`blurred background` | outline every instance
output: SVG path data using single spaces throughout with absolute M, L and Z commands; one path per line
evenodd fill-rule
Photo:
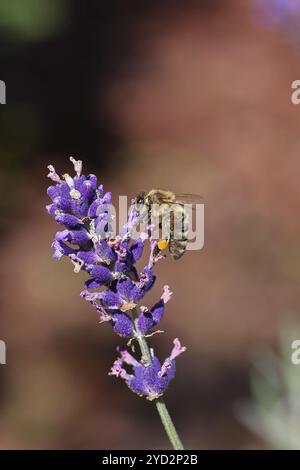
M 0 338 L 7 344 L 7 364 L 0 367 L 0 449 L 123 449 L 168 448 L 169 445 L 153 405 L 133 395 L 121 381 L 107 375 L 120 342 L 108 325 L 99 325 L 97 313 L 79 295 L 85 278 L 83 273 L 75 275 L 68 261 L 54 262 L 50 246 L 58 227 L 46 212 L 47 165 L 52 162 L 60 174 L 70 170 L 69 155 L 84 160 L 84 172 L 97 174 L 107 190 L 132 197 L 140 190 L 159 186 L 178 192 L 199 193 L 205 198 L 205 248 L 198 252 L 188 252 L 178 263 L 168 259 L 158 266 L 158 283 L 148 297 L 149 306 L 156 299 L 161 286 L 168 283 L 174 293 L 161 327 L 167 332 L 152 339 L 160 358 L 167 356 L 174 337 L 178 336 L 189 349 L 178 361 L 177 375 L 165 398 L 186 447 L 196 449 L 263 448 L 300 446 L 300 430 L 292 427 L 291 440 L 281 441 L 280 436 L 286 435 L 284 410 L 280 416 L 276 439 L 265 432 L 264 412 L 251 411 L 262 393 L 250 378 L 254 364 L 265 364 L 271 350 L 279 352 L 283 325 L 300 320 L 300 158 L 300 107 L 291 104 L 291 82 L 300 78 L 299 2 L 228 0 L 102 1 L 92 0 L 0 0 L 0 79 L 7 83 L 7 104 L 0 107 L 0 224 L 1 288 Z M 275 401 L 272 386 L 264 387 L 263 403 L 272 418 Z M 294 393 L 300 392 L 300 366 L 292 366 L 288 375 L 298 381 Z M 290 366 L 288 355 L 281 365 Z M 285 400 L 286 386 L 279 400 Z M 267 365 L 262 372 L 274 370 Z

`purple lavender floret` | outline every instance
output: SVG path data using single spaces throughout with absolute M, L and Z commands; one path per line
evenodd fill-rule
M 119 348 L 120 357 L 115 362 L 109 374 L 122 378 L 133 392 L 150 400 L 154 400 L 163 395 L 168 386 L 170 381 L 174 378 L 176 368 L 175 365 L 175 358 L 187 349 L 181 346 L 180 341 L 176 338 L 174 341 L 174 346 L 170 355 L 164 362 L 162 365 L 156 356 L 152 356 L 150 365 L 146 365 L 138 361 L 124 348 Z M 122 366 L 129 366 L 132 370 L 133 374 Z
M 139 271 L 136 265 L 143 255 L 145 243 L 149 237 L 149 229 L 136 240 L 132 240 L 132 231 L 139 220 L 133 205 L 129 213 L 128 222 L 119 235 L 112 233 L 111 193 L 103 191 L 103 185 L 98 185 L 96 176 L 92 174 L 86 176 L 82 175 L 82 162 L 71 157 L 75 172 L 74 177 L 67 174 L 59 176 L 52 165 L 48 166 L 49 172 L 48 177 L 55 183 L 46 191 L 53 202 L 46 207 L 48 212 L 64 229 L 56 233 L 52 246 L 54 250 L 53 258 L 59 260 L 64 256 L 69 258 L 74 267 L 75 272 L 83 271 L 89 276 L 80 295 L 94 307 L 99 315 L 100 323 L 109 322 L 116 334 L 130 340 L 130 344 L 139 337 L 151 334 L 163 317 L 166 303 L 170 300 L 172 294 L 166 285 L 160 299 L 150 310 L 146 307 L 138 305 L 155 283 L 154 264 L 164 256 L 154 255 L 157 243 L 150 239 L 150 255 L 148 264 Z M 176 338 L 170 357 L 161 365 L 153 354 L 151 364 L 145 364 L 143 359 L 139 362 L 123 349 L 119 349 L 121 356 L 114 364 L 111 374 L 125 378 L 127 385 L 135 392 L 152 400 L 162 395 L 175 373 L 175 357 L 185 350 Z M 132 366 L 133 374 L 128 374 L 122 367 L 123 363 Z
M 164 291 L 162 296 L 160 300 L 150 310 L 146 307 L 142 306 L 140 309 L 140 314 L 137 321 L 138 325 L 139 331 L 144 334 L 148 333 L 155 327 L 159 324 L 163 317 L 166 303 L 170 300 L 172 296 L 172 291 L 171 293 L 168 286 L 164 286 Z

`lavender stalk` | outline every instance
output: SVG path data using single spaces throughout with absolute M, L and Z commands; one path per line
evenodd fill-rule
M 82 271 L 87 272 L 88 278 L 80 295 L 94 307 L 99 315 L 100 323 L 104 322 L 109 323 L 116 334 L 128 340 L 127 345 L 118 347 L 119 356 L 114 362 L 109 375 L 120 377 L 133 392 L 150 401 L 154 401 L 167 434 L 174 449 L 184 449 L 162 398 L 175 374 L 175 358 L 187 349 L 181 345 L 177 337 L 170 355 L 162 364 L 147 343 L 147 338 L 157 332 L 156 328 L 163 317 L 166 305 L 172 297 L 169 287 L 165 286 L 158 302 L 151 308 L 139 304 L 155 283 L 154 265 L 164 256 L 157 255 L 157 242 L 151 239 L 151 235 L 148 229 L 134 240 L 132 234 L 139 217 L 134 208 L 130 211 L 128 222 L 119 235 L 112 233 L 111 192 L 104 192 L 102 185 L 98 185 L 96 176 L 91 174 L 87 176 L 82 175 L 82 162 L 71 157 L 75 172 L 73 177 L 68 174 L 58 175 L 52 165 L 48 166 L 49 172 L 48 177 L 55 183 L 48 188 L 48 195 L 52 200 L 46 211 L 65 229 L 56 233 L 52 246 L 54 250 L 53 258 L 59 260 L 66 255 L 73 264 L 75 273 Z M 136 265 L 143 253 L 147 240 L 151 246 L 148 264 L 139 271 Z M 141 352 L 140 359 L 134 355 L 134 342 L 139 344 Z

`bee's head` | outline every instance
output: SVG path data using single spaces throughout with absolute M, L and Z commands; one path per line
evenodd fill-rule
M 144 204 L 145 204 L 145 199 L 146 193 L 144 192 L 140 192 L 135 199 L 135 205 L 140 206 Z
M 140 192 L 136 197 L 134 203 L 135 210 L 141 215 L 143 214 L 146 209 L 146 199 L 147 193 L 145 192 Z
M 137 195 L 136 199 L 136 203 L 140 204 L 143 203 L 144 203 L 146 194 L 143 190 L 143 192 L 141 192 Z

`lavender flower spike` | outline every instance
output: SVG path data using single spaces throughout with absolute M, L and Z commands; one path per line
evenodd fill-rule
M 155 403 L 170 440 L 175 449 L 184 449 L 162 398 L 175 374 L 175 360 L 185 349 L 176 337 L 171 354 L 162 364 L 148 345 L 146 338 L 152 334 L 164 316 L 166 304 L 170 301 L 172 294 L 168 286 L 164 287 L 161 297 L 152 309 L 140 304 L 146 295 L 155 284 L 156 276 L 154 272 L 157 262 L 164 258 L 156 254 L 156 241 L 149 239 L 149 233 L 143 233 L 137 241 L 132 239 L 133 230 L 138 221 L 139 217 L 132 206 L 127 224 L 121 229 L 120 235 L 111 233 L 111 192 L 104 192 L 102 184 L 98 184 L 96 175 L 90 174 L 86 176 L 82 174 L 82 162 L 71 157 L 70 160 L 74 167 L 74 176 L 64 173 L 61 177 L 52 165 L 48 166 L 49 172 L 48 176 L 53 182 L 47 192 L 52 202 L 47 207 L 47 211 L 63 229 L 56 233 L 52 246 L 54 250 L 53 258 L 58 261 L 63 257 L 68 258 L 73 266 L 75 273 L 85 272 L 86 276 L 85 286 L 80 295 L 84 300 L 88 301 L 98 313 L 100 323 L 109 323 L 116 334 L 128 340 L 127 346 L 134 351 L 135 342 L 139 345 L 142 357 L 134 357 L 130 351 L 122 346 L 118 348 L 120 356 L 114 363 L 109 374 L 122 378 L 133 392 Z M 136 265 L 141 258 L 147 244 L 149 245 L 149 260 L 141 270 Z

